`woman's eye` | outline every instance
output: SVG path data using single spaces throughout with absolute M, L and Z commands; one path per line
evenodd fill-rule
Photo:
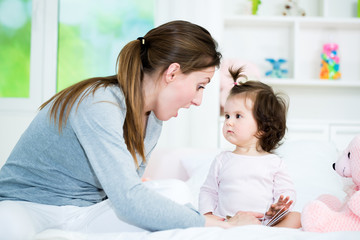
M 350 160 L 350 152 L 348 152 L 348 157 Z
M 205 86 L 200 85 L 198 88 L 200 90 L 201 89 L 205 89 Z
M 231 117 L 227 114 L 225 114 L 225 119 L 229 119 Z
M 240 114 L 236 114 L 236 118 L 238 119 L 242 117 Z

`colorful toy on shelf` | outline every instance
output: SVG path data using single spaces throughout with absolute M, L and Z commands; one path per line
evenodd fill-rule
M 273 69 L 266 72 L 265 75 L 268 76 L 275 78 L 283 78 L 285 74 L 289 73 L 287 72 L 289 71 L 285 69 L 281 69 L 281 64 L 288 62 L 284 59 L 280 59 L 276 60 L 271 58 L 266 58 L 265 60 L 270 62 L 272 65 Z
M 306 15 L 305 10 L 298 6 L 298 4 L 296 0 L 287 0 L 287 3 L 284 4 L 284 9 L 282 13 L 285 16 L 304 16 Z
M 338 45 L 335 43 L 328 43 L 323 45 L 323 51 L 321 55 L 321 65 L 320 78 L 323 79 L 338 79 L 341 77 L 341 73 L 339 71 L 339 58 L 337 54 L 338 49 Z
M 261 4 L 261 1 L 259 0 L 248 0 L 252 2 L 252 14 L 255 15 L 256 15 L 260 4 Z

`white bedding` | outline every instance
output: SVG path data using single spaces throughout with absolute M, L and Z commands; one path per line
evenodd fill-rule
M 177 229 L 172 230 L 155 232 L 129 233 L 118 233 L 96 234 L 89 235 L 78 233 L 59 231 L 61 230 L 48 230 L 37 235 L 36 240 L 145 240 L 143 239 L 152 240 L 186 240 L 190 239 L 203 240 L 237 239 L 242 240 L 258 240 L 262 239 L 271 240 L 288 240 L 292 239 L 317 240 L 321 239 L 328 240 L 360 240 L 360 232 L 343 232 L 321 233 L 317 233 L 305 232 L 300 230 L 283 228 L 274 228 L 252 225 L 254 226 L 243 226 L 225 230 L 220 228 L 199 228 Z
M 243 226 L 230 229 L 212 228 L 200 228 L 178 229 L 155 232 L 140 232 L 136 233 L 132 232 L 99 234 L 89 234 L 70 232 L 52 229 L 39 233 L 34 239 L 39 240 L 116 240 L 123 240 L 152 239 L 160 240 L 165 239 L 179 240 L 190 239 L 208 240 L 229 239 L 239 239 L 243 240 L 252 239 L 307 239 L 322 239 L 331 240 L 333 239 L 360 240 L 360 232 L 345 232 L 317 233 L 305 232 L 299 229 L 273 228 L 261 226 Z M 301 212 L 304 206 L 310 201 L 325 193 L 332 194 L 342 199 L 346 196 L 343 190 L 344 184 L 344 180 L 333 171 L 331 165 L 337 160 L 338 152 L 334 144 L 328 142 L 318 141 L 297 141 L 285 143 L 279 150 L 278 153 L 285 161 L 292 176 L 297 192 L 297 201 L 294 210 Z M 183 177 L 189 188 L 188 193 L 194 206 L 197 206 L 197 198 L 200 187 L 205 179 L 209 167 L 211 162 L 220 149 L 194 149 L 190 151 L 187 149 L 183 151 L 177 151 L 177 159 L 175 159 L 173 154 L 169 154 L 169 159 L 162 160 L 161 165 L 170 164 L 162 168 L 172 172 L 177 170 L 169 170 L 173 166 L 180 166 L 172 161 L 179 161 L 181 166 L 182 171 L 187 171 L 179 174 L 183 176 L 188 175 L 187 180 Z M 170 180 L 162 179 L 161 182 L 170 186 L 180 180 L 168 179 Z M 173 191 L 171 198 L 179 199 L 185 197 Z M 156 175 L 152 178 L 158 178 Z M 178 154 L 182 152 L 185 154 Z

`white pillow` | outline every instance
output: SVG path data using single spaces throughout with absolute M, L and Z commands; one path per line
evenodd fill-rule
M 170 199 L 182 205 L 190 203 L 193 204 L 193 197 L 192 193 L 184 182 L 184 181 L 177 179 L 160 179 L 156 180 L 153 180 L 144 182 L 144 185 L 149 188 Z
M 198 149 L 193 151 L 189 154 L 185 155 L 180 158 L 181 163 L 189 177 L 189 178 L 186 182 L 192 194 L 193 198 L 193 204 L 196 209 L 198 209 L 198 199 L 200 188 L 204 182 L 206 178 L 212 162 L 215 158 L 221 151 L 220 149 Z
M 333 170 L 332 165 L 337 160 L 338 154 L 337 149 L 334 143 L 326 141 L 306 140 L 286 141 L 276 152 L 284 161 L 294 182 L 295 188 L 297 195 L 297 200 L 293 209 L 297 211 L 302 211 L 303 207 L 310 201 L 315 199 L 323 194 L 329 194 L 334 195 L 342 199 L 345 195 L 343 188 L 342 178 Z
M 220 153 L 221 151 L 222 150 L 216 148 L 212 148 L 210 149 L 192 149 L 194 150 L 188 152 L 182 156 L 180 157 L 180 161 L 186 172 L 190 178 L 200 169 L 206 168 L 211 165 L 212 161 L 215 159 L 216 155 Z

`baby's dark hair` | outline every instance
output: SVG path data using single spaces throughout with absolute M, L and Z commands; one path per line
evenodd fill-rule
M 250 98 L 254 102 L 253 110 L 253 114 L 258 126 L 258 133 L 257 137 L 259 140 L 259 146 L 265 151 L 270 153 L 281 145 L 280 142 L 284 136 L 286 131 L 286 116 L 288 108 L 286 101 L 279 93 L 274 93 L 273 88 L 259 81 L 252 81 L 238 82 L 238 78 L 245 78 L 247 81 L 247 76 L 243 72 L 244 67 L 242 67 L 235 69 L 230 66 L 229 71 L 234 81 L 234 86 L 230 91 L 228 98 L 234 97 L 235 95 L 242 94 L 246 94 L 246 98 Z

